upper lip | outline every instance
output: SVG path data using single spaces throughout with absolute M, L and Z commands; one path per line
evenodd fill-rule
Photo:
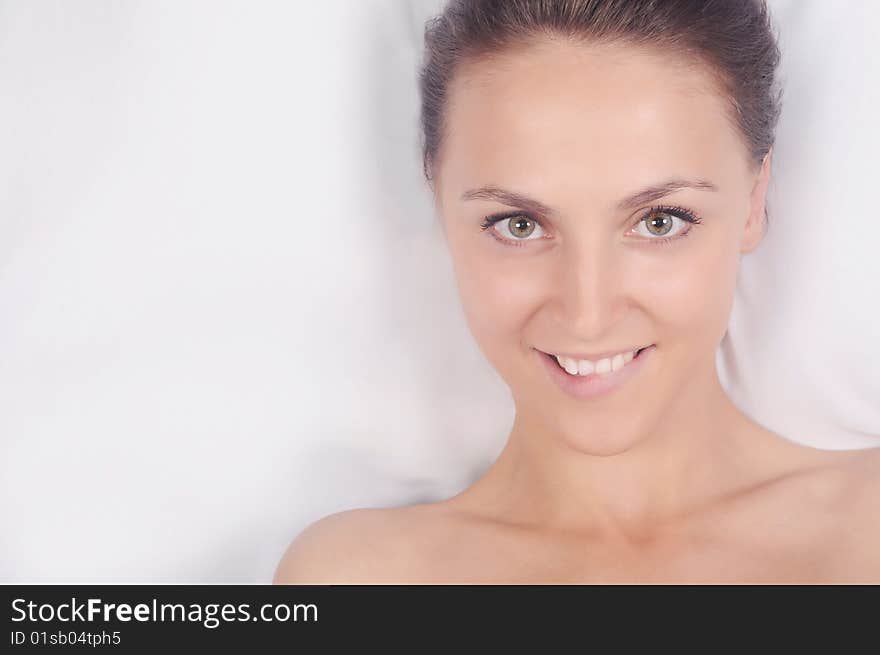
M 579 353 L 575 354 L 559 352 L 553 352 L 541 351 L 547 354 L 561 357 L 565 357 L 577 360 L 589 360 L 595 362 L 602 359 L 614 357 L 614 355 L 629 352 L 635 352 L 649 346 L 637 346 L 637 347 L 617 349 L 593 354 Z

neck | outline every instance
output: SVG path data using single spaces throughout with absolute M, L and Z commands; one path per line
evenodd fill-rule
M 771 475 L 773 463 L 780 465 L 778 455 L 787 443 L 750 420 L 733 404 L 719 382 L 713 361 L 684 388 L 656 425 L 624 451 L 610 455 L 594 455 L 581 451 L 518 411 L 508 442 L 497 461 L 474 487 L 475 494 L 487 493 L 494 512 L 516 522 L 609 538 L 638 539 L 710 505 Z

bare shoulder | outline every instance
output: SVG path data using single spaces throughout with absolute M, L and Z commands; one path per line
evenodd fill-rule
M 870 505 L 879 501 L 878 492 L 880 492 L 880 448 L 868 448 L 855 450 L 835 451 L 831 453 L 830 465 L 825 470 L 830 479 L 835 480 L 840 491 L 839 498 L 842 503 L 846 503 L 854 510 L 862 509 L 865 504 Z
M 380 584 L 392 582 L 404 576 L 417 550 L 415 543 L 419 533 L 418 526 L 422 513 L 418 506 L 393 508 L 360 508 L 334 513 L 310 524 L 291 542 L 278 565 L 273 580 L 273 584 Z
M 856 515 L 878 500 L 880 489 L 880 448 L 867 448 L 846 450 L 811 450 L 805 464 L 795 469 L 796 474 L 791 477 L 794 484 L 791 488 L 791 492 L 805 501 L 819 504 L 829 510 L 837 513 L 842 517 L 846 515 Z
M 852 507 L 855 517 L 873 531 L 875 549 L 880 546 L 880 523 L 876 520 L 880 513 L 880 448 L 870 448 L 859 451 L 853 451 L 848 466 L 849 474 L 851 478 L 850 487 Z
M 310 524 L 291 542 L 278 565 L 273 580 L 273 584 L 354 584 L 367 582 L 385 561 L 390 560 L 393 549 L 393 526 L 397 519 L 393 510 L 373 508 L 359 508 L 331 514 Z
M 830 486 L 834 488 L 833 501 L 825 508 L 833 529 L 832 549 L 834 554 L 833 570 L 836 582 L 865 582 L 880 583 L 880 522 L 876 521 L 880 513 L 880 447 L 840 452 L 838 464 L 831 469 L 830 479 L 835 480 Z

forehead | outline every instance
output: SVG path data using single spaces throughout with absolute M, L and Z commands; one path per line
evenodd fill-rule
M 461 69 L 451 82 L 440 174 L 450 191 L 481 183 L 511 185 L 520 189 L 556 194 L 575 184 L 579 192 L 610 195 L 671 176 L 724 178 L 743 146 L 727 117 L 727 107 L 713 79 L 702 66 L 688 65 L 672 56 L 624 45 L 583 45 L 550 39 L 500 57 L 480 60 Z

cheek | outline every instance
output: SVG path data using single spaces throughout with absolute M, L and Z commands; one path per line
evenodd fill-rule
M 539 284 L 513 256 L 497 252 L 492 246 L 468 244 L 451 240 L 452 258 L 461 305 L 469 328 L 478 345 L 487 358 L 497 367 L 503 367 L 505 362 L 511 362 L 510 350 L 517 347 L 524 326 L 533 312 L 542 291 L 538 288 Z
M 700 242 L 690 242 L 681 250 L 653 263 L 651 271 L 643 271 L 644 288 L 641 297 L 650 303 L 650 310 L 667 335 L 659 334 L 657 338 L 672 337 L 685 337 L 688 342 L 688 349 L 697 352 L 715 349 L 726 331 L 735 290 L 738 259 L 735 250 L 731 249 L 722 234 L 711 238 L 705 238 Z
M 491 340 L 501 346 L 510 346 L 510 337 L 520 331 L 532 312 L 536 299 L 540 293 L 533 278 L 527 275 L 523 266 L 505 266 L 499 259 L 473 257 L 460 261 L 456 268 L 456 276 L 464 312 L 475 336 L 480 340 Z

